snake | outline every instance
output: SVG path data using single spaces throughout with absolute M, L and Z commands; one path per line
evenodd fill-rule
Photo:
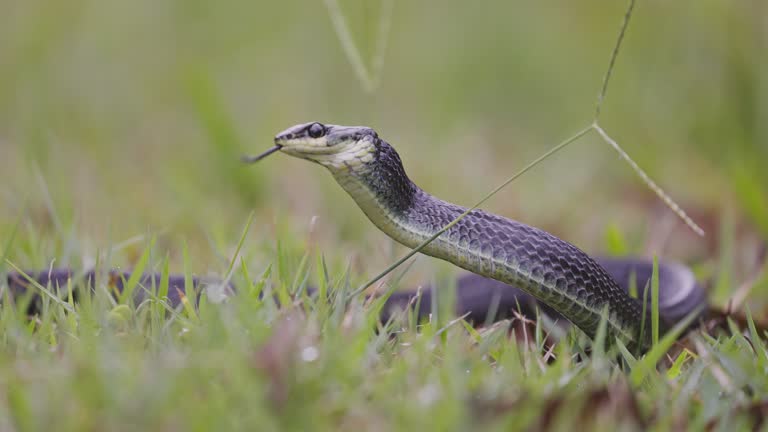
M 254 163 L 277 151 L 321 165 L 327 169 L 373 224 L 390 237 L 409 248 L 418 248 L 445 227 L 450 227 L 421 249 L 424 254 L 444 260 L 480 276 L 517 287 L 557 312 L 592 338 L 597 335 L 601 322 L 605 322 L 607 340 L 621 339 L 630 349 L 645 350 L 652 343 L 651 320 L 645 318 L 643 305 L 623 290 L 603 265 L 575 246 L 545 231 L 508 218 L 478 209 L 467 212 L 466 208 L 440 199 L 421 189 L 408 177 L 398 152 L 371 127 L 335 125 L 312 122 L 292 126 L 275 136 L 273 147 L 248 161 Z M 702 300 L 695 284 L 668 287 L 678 291 L 679 300 L 697 304 Z
M 312 162 L 326 168 L 372 223 L 385 234 L 408 248 L 416 248 L 448 226 L 453 224 L 421 249 L 421 253 L 449 262 L 470 272 L 460 277 L 456 284 L 456 313 L 475 322 L 501 319 L 516 311 L 532 315 L 539 308 L 552 317 L 570 322 L 591 338 L 596 338 L 601 327 L 605 329 L 606 341 L 621 340 L 628 349 L 641 352 L 650 349 L 652 341 L 649 288 L 654 266 L 652 260 L 640 257 L 592 257 L 574 245 L 544 230 L 480 209 L 472 210 L 437 198 L 419 187 L 409 178 L 398 152 L 372 128 L 364 126 L 347 126 L 310 122 L 293 126 L 276 135 L 273 146 L 260 155 L 244 157 L 244 162 L 255 163 L 277 152 Z M 700 315 L 707 301 L 705 292 L 689 267 L 673 261 L 659 260 L 657 264 L 659 326 L 662 333 L 684 319 Z M 437 287 L 427 287 L 419 292 L 420 301 L 414 306 L 415 291 L 396 292 L 388 298 L 381 319 L 386 321 L 397 308 L 416 307 L 420 318 L 429 314 Z M 45 285 L 62 285 L 74 273 L 68 269 L 51 269 L 47 271 L 9 274 L 7 283 L 12 293 L 19 293 L 33 281 Z M 184 292 L 184 276 L 170 275 L 169 300 L 178 305 Z M 130 273 L 109 272 L 109 282 L 121 290 Z M 148 274 L 139 279 L 142 285 L 157 284 L 161 275 Z M 92 271 L 83 275 L 93 284 L 97 275 Z M 637 296 L 631 296 L 631 286 L 639 287 Z M 195 277 L 195 286 L 202 282 Z

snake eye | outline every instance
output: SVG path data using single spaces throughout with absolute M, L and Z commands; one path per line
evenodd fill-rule
M 309 126 L 308 131 L 309 136 L 314 139 L 319 138 L 325 135 L 326 131 L 325 127 L 321 124 L 316 122 Z

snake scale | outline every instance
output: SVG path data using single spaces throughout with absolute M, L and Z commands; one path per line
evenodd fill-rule
M 497 312 L 491 319 L 502 318 L 519 308 L 530 313 L 537 304 L 555 318 L 563 317 L 594 338 L 602 319 L 606 319 L 607 341 L 618 337 L 632 350 L 644 351 L 650 346 L 650 319 L 644 319 L 642 303 L 629 295 L 630 278 L 634 277 L 641 296 L 652 273 L 652 262 L 641 258 L 593 258 L 575 246 L 547 232 L 477 208 L 422 249 L 422 253 L 450 262 L 473 273 L 461 277 L 457 284 L 457 312 L 476 322 L 484 322 L 492 310 Z M 294 126 L 276 135 L 274 147 L 259 156 L 247 158 L 245 162 L 255 162 L 277 151 L 319 164 L 327 168 L 338 183 L 352 198 L 374 225 L 393 239 L 410 248 L 415 248 L 465 212 L 466 208 L 439 199 L 422 190 L 409 179 L 398 153 L 371 128 L 342 126 L 313 122 Z M 659 264 L 659 309 L 662 332 L 689 314 L 702 310 L 706 302 L 705 294 L 688 267 L 662 260 Z M 32 277 L 42 284 L 61 284 L 73 274 L 65 268 L 33 273 Z M 407 306 L 415 293 L 399 291 L 390 297 L 382 319 L 386 319 L 394 308 Z M 178 303 L 184 285 L 182 276 L 171 276 L 169 296 L 172 303 Z M 29 282 L 20 275 L 12 272 L 7 279 L 12 293 L 20 293 Z M 418 314 L 428 314 L 433 289 L 425 289 Z M 142 284 L 156 283 L 159 275 L 143 275 Z M 113 273 L 113 281 L 117 288 L 122 288 L 122 278 Z M 85 276 L 92 281 L 95 276 L 91 273 Z

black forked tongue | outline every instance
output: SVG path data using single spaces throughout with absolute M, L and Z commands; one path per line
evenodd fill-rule
M 254 156 L 245 155 L 241 157 L 241 162 L 249 164 L 255 163 L 265 158 L 275 152 L 280 150 L 281 146 L 279 145 L 275 145 L 266 151 L 258 155 Z

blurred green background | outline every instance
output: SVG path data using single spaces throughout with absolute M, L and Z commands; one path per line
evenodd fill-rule
M 232 251 L 250 210 L 257 211 L 250 241 L 269 245 L 286 232 L 302 240 L 309 234 L 324 252 L 354 258 L 365 272 L 375 272 L 392 260 L 393 244 L 375 229 L 322 168 L 278 154 L 251 168 L 239 164 L 239 155 L 266 150 L 277 131 L 307 121 L 370 125 L 398 149 L 414 182 L 441 198 L 468 205 L 542 152 L 589 124 L 600 85 L 626 6 L 623 2 L 550 0 L 542 2 L 394 1 L 379 87 L 367 92 L 356 78 L 322 1 L 199 1 L 35 0 L 3 2 L 0 24 L 0 239 L 5 245 L 19 226 L 13 245 L 5 254 L 21 266 L 83 265 L 104 249 L 139 235 L 156 234 L 177 265 L 182 243 L 187 243 L 196 272 L 222 271 L 221 257 Z M 600 123 L 637 162 L 709 232 L 699 239 L 667 211 L 609 146 L 592 133 L 511 185 L 484 208 L 550 230 L 589 251 L 657 253 L 698 264 L 718 261 L 725 237 L 733 250 L 734 276 L 758 257 L 762 238 L 768 237 L 768 35 L 768 2 L 704 0 L 696 4 L 655 0 L 638 3 L 608 93 Z M 382 18 L 381 1 L 342 1 L 340 5 L 356 44 L 369 68 L 374 60 Z M 268 247 L 252 258 L 271 260 Z M 119 264 L 130 266 L 130 253 Z

